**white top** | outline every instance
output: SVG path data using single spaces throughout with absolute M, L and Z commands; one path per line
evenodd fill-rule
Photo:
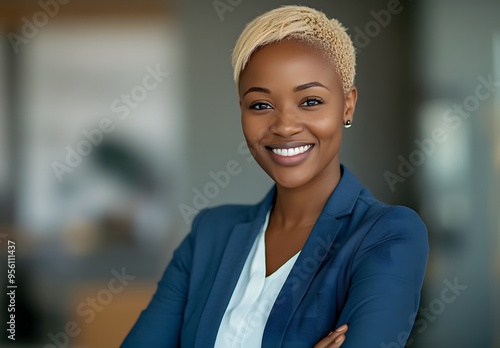
M 264 330 L 269 314 L 278 295 L 292 267 L 300 253 L 300 251 L 291 258 L 272 274 L 266 277 L 265 242 L 265 232 L 267 228 L 270 212 L 268 212 L 264 223 L 250 251 L 220 325 L 214 348 L 252 348 L 261 347 Z

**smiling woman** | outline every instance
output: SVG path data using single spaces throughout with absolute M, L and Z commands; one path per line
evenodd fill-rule
M 243 132 L 251 154 L 264 171 L 274 180 L 275 185 L 261 202 L 253 206 L 227 205 L 202 210 L 194 220 L 192 230 L 176 251 L 151 302 L 124 342 L 123 347 L 339 347 L 362 348 L 405 345 L 415 317 L 428 255 L 428 243 L 425 225 L 414 211 L 405 207 L 388 205 L 377 200 L 339 160 L 343 128 L 351 127 L 357 99 L 357 90 L 354 85 L 355 50 L 341 23 L 313 9 L 297 6 L 285 6 L 264 14 L 248 24 L 237 43 L 233 55 L 234 76 L 239 92 Z
M 255 52 L 240 79 L 239 87 L 241 96 L 242 118 L 243 131 L 251 153 L 266 173 L 282 186 L 289 188 L 300 186 L 312 181 L 325 180 L 322 190 L 332 190 L 340 178 L 340 169 L 338 157 L 342 133 L 342 124 L 352 119 L 357 96 L 355 87 L 345 95 L 338 77 L 330 62 L 323 58 L 321 51 L 315 50 L 307 44 L 291 40 L 269 44 Z

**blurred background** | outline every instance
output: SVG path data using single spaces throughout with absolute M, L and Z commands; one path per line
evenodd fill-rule
M 157 282 L 197 211 L 204 207 L 228 203 L 254 203 L 261 200 L 273 183 L 249 156 L 240 128 L 239 107 L 230 64 L 230 52 L 245 24 L 259 14 L 292 1 L 194 0 L 161 1 L 1 0 L 0 11 L 0 273 L 2 292 L 7 290 L 8 240 L 15 242 L 16 278 L 16 341 L 8 340 L 9 296 L 0 297 L 0 347 L 117 347 L 151 298 Z M 381 201 L 413 207 L 428 226 L 431 251 L 418 318 L 407 347 L 500 347 L 500 90 L 500 0 L 429 0 L 303 1 L 299 4 L 315 7 L 340 20 L 348 29 L 358 50 L 357 85 L 360 94 L 353 127 L 345 132 L 341 160 Z M 380 347 L 400 347 L 396 337 L 394 342 L 381 342 Z

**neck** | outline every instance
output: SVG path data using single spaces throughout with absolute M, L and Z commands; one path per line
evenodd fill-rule
M 278 226 L 285 230 L 292 229 L 298 226 L 312 226 L 318 218 L 328 199 L 340 180 L 340 165 L 338 161 L 333 161 L 319 176 L 305 185 L 292 188 L 287 188 L 277 184 L 276 200 L 271 215 L 274 223 Z

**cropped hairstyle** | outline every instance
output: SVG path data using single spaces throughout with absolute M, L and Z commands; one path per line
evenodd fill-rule
M 248 23 L 238 40 L 232 54 L 232 61 L 235 83 L 239 84 L 240 75 L 248 63 L 252 54 L 259 48 L 269 44 L 289 39 L 304 42 L 320 49 L 325 56 L 334 66 L 340 80 L 344 93 L 347 93 L 354 84 L 356 59 L 355 47 L 342 24 L 337 19 L 329 19 L 323 12 L 304 6 L 283 6 L 263 14 Z

